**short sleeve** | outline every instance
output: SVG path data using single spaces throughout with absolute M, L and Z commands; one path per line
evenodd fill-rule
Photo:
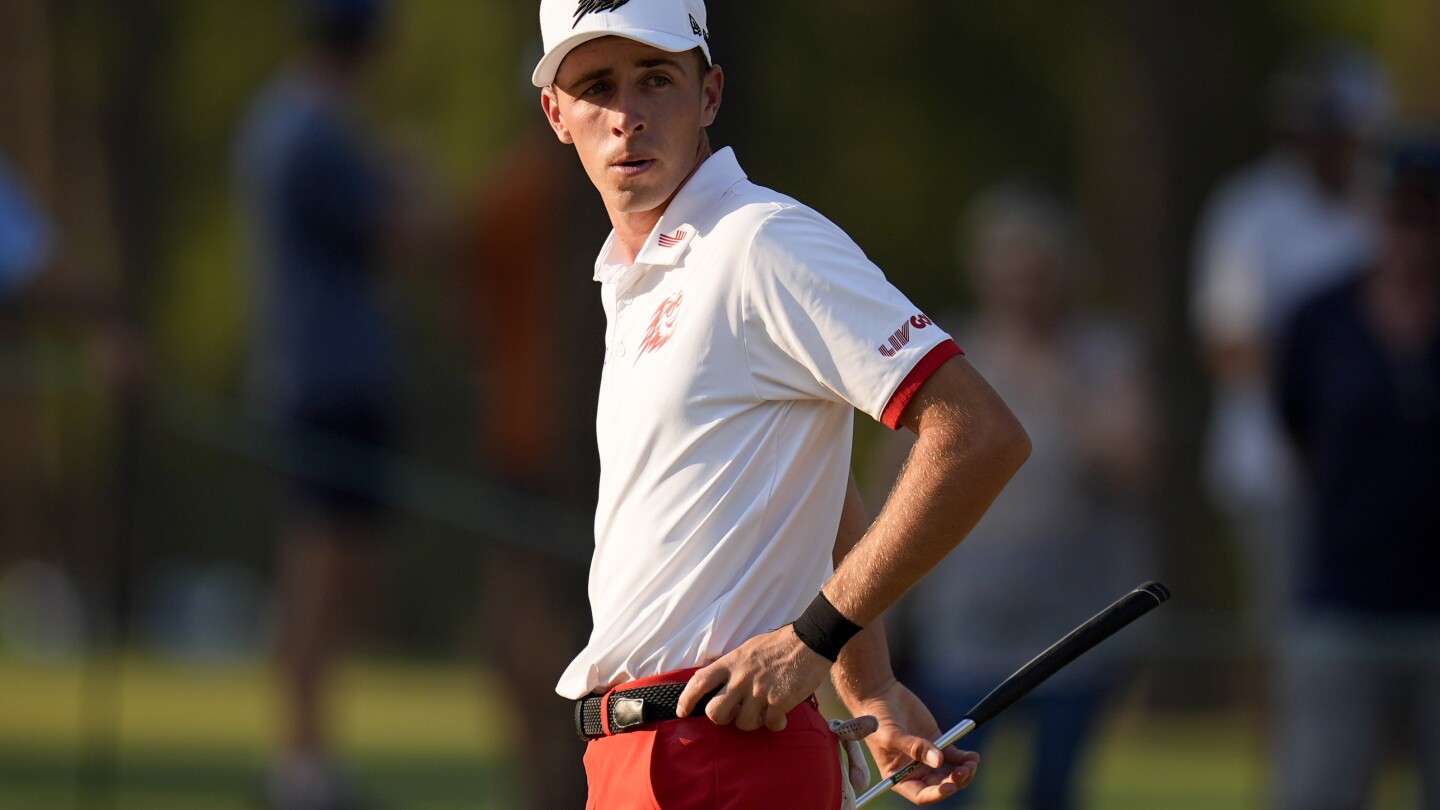
M 961 352 L 948 335 L 887 280 L 884 275 L 837 226 L 803 206 L 785 206 L 770 214 L 757 229 L 745 265 L 745 352 L 762 399 L 820 399 L 847 403 L 894 428 L 910 396 L 938 366 Z

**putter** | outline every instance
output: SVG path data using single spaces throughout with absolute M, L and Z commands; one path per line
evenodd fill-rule
M 933 742 L 942 750 L 993 718 L 1086 651 L 1108 638 L 1119 630 L 1161 604 L 1171 596 L 1166 586 L 1152 581 L 1138 587 L 1072 631 L 1010 676 L 973 707 L 959 723 Z M 856 808 L 862 807 L 910 775 L 922 763 L 914 760 L 871 788 L 856 801 Z

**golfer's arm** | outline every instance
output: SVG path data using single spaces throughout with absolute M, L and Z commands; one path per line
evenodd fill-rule
M 876 520 L 840 563 L 823 590 L 834 607 L 853 622 L 867 628 L 877 625 L 880 615 L 963 539 L 1030 453 L 1028 436 L 1008 407 L 962 355 L 946 362 L 922 385 L 900 421 L 918 437 L 895 486 Z M 857 652 L 865 652 L 878 641 L 873 635 Z
M 831 680 L 838 696 L 853 711 L 858 711 L 863 697 L 879 693 L 894 681 L 884 623 L 877 620 L 856 635 L 842 650 L 836 664 L 831 671 Z M 868 521 L 853 473 L 849 482 L 833 553 L 834 564 L 838 567 L 864 535 Z

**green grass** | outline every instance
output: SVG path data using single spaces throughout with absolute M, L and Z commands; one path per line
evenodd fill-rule
M 169 810 L 249 810 L 253 807 L 278 717 L 266 668 L 259 664 L 205 666 L 128 656 L 84 668 L 77 663 L 44 666 L 0 658 L 0 807 L 4 810 Z M 339 752 L 362 791 L 380 807 L 395 810 L 499 810 L 515 805 L 508 775 L 518 767 L 566 767 L 524 764 L 506 742 L 518 719 L 503 710 L 494 679 L 457 663 L 358 661 L 347 664 L 337 682 L 333 713 Z M 1257 722 L 1239 712 L 1146 712 L 1132 705 L 1112 716 L 1082 768 L 1088 807 L 1097 810 L 1257 810 L 1266 807 L 1266 770 Z M 1016 729 L 1001 725 L 988 743 L 974 810 L 1017 809 L 1024 739 Z M 1377 807 L 1416 808 L 1413 777 L 1395 771 L 1387 775 Z M 118 712 L 85 712 L 85 706 L 117 706 Z M 909 807 L 902 800 L 886 799 L 875 807 Z
M 267 754 L 277 735 L 278 710 L 270 690 L 269 672 L 261 665 L 190 665 L 129 656 L 85 669 L 77 665 L 45 666 L 0 660 L 0 808 L 22 810 L 85 808 L 255 808 Z M 503 771 L 512 764 L 505 759 L 503 731 L 515 723 L 492 697 L 498 692 L 485 676 L 459 665 L 426 665 L 391 662 L 358 662 L 347 665 L 337 681 L 332 710 L 339 753 L 363 793 L 382 807 L 430 810 L 505 808 L 513 804 Z M 85 716 L 86 706 L 119 706 Z

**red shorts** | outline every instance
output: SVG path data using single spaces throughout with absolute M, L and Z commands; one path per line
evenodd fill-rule
M 788 810 L 837 810 L 841 805 L 841 773 L 837 741 L 812 697 L 788 713 L 786 730 L 776 733 L 764 728 L 749 732 L 715 724 L 704 715 L 641 725 L 630 731 L 589 741 L 584 759 L 589 786 L 588 810 L 765 810 L 782 807 Z M 695 670 L 691 668 L 626 683 L 622 688 L 687 681 Z

